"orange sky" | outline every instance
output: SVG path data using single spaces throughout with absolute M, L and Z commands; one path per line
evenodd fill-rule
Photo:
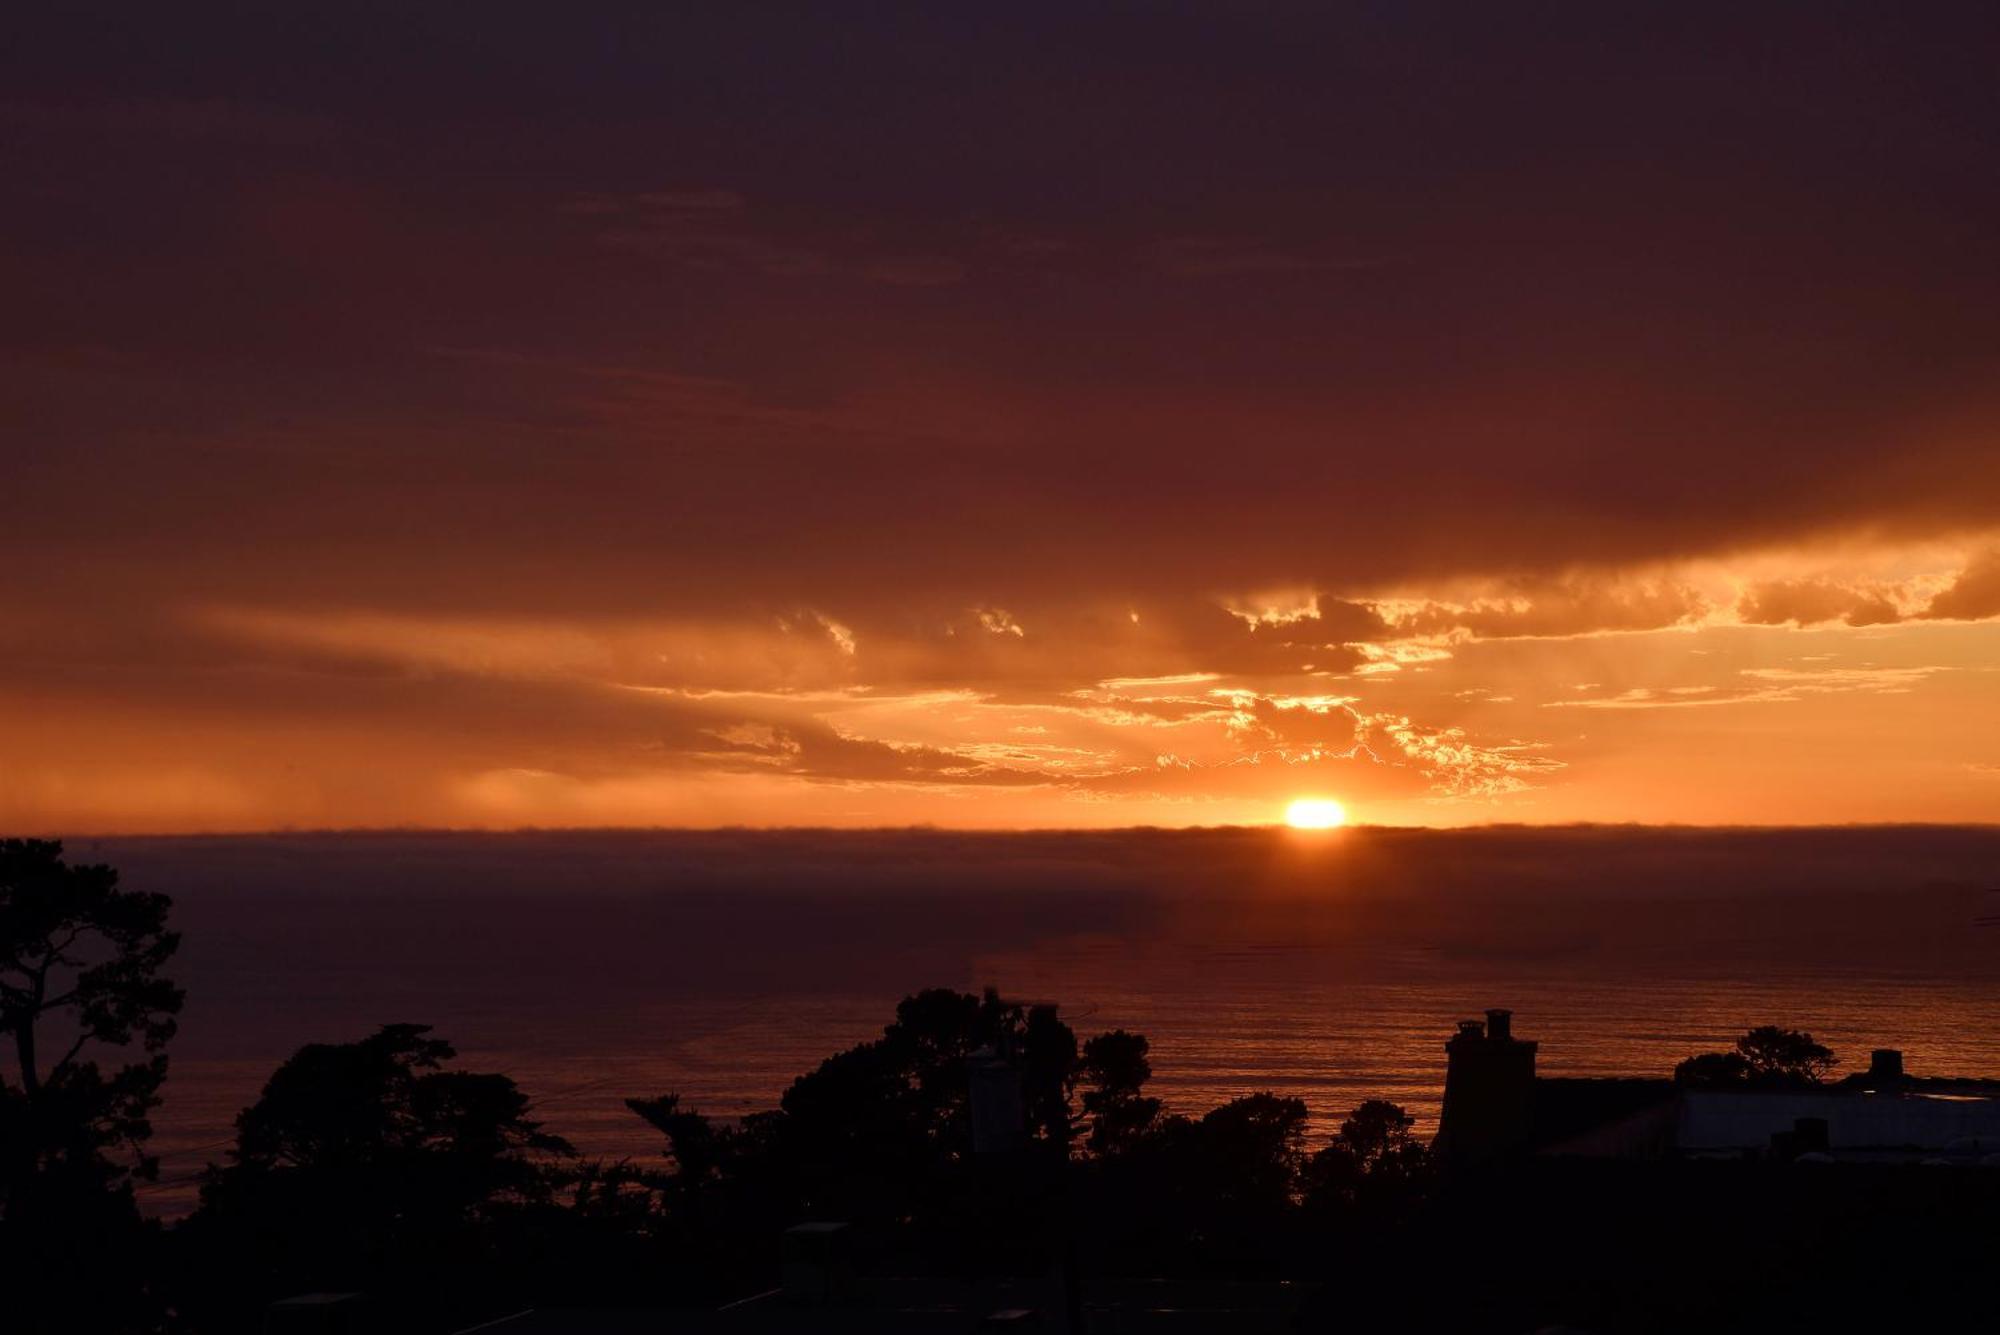
M 984 827 L 1262 822 L 1297 796 L 1337 797 L 1358 821 L 1413 824 L 1531 821 L 1809 822 L 1990 820 L 2000 793 L 2000 620 L 1935 616 L 1963 592 L 1994 594 L 1993 557 L 1926 551 L 1818 575 L 1803 554 L 1634 574 L 1595 571 L 1424 601 L 1310 600 L 1298 595 L 1155 607 L 1149 602 L 964 607 L 889 627 L 812 609 L 728 618 L 511 616 L 190 605 L 161 618 L 151 659 L 18 680 L 0 702 L 13 761 L 0 784 L 0 811 L 14 827 L 82 832 L 359 825 L 936 824 Z M 1828 619 L 1755 625 L 1781 596 L 1811 601 Z M 1853 626 L 1831 610 L 1878 603 L 1906 614 Z M 1384 622 L 1372 636 L 1329 627 L 1367 615 Z M 1795 576 L 1744 583 L 1748 567 Z
M 1376 823 L 1991 821 L 2000 806 L 2000 136 L 1990 7 L 1941 6 L 1927 22 L 1711 16 L 1593 15 L 1511 31 L 1467 4 L 1432 22 L 1392 13 L 1032 15 L 995 27 L 948 6 L 868 19 L 651 13 L 559 31 L 498 10 L 470 45 L 442 19 L 233 22 L 195 43 L 142 14 L 113 34 L 52 13 L 0 55 L 0 164 L 17 204 L 0 217 L 0 457 L 9 500 L 0 553 L 0 828 L 56 834 L 401 825 L 1128 825 L 1274 821 L 1293 797 L 1329 796 Z

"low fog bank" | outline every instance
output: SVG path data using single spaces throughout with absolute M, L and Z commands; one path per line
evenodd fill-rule
M 190 970 L 257 958 L 291 971 L 313 960 L 413 979 L 461 977 L 471 992 L 507 985 L 690 993 L 855 988 L 892 997 L 919 986 L 979 979 L 984 960 L 1087 937 L 1118 941 L 1121 952 L 1158 942 L 1310 951 L 1309 970 L 1384 952 L 1419 952 L 1447 967 L 1636 968 L 1744 975 L 1791 964 L 1981 977 L 2000 969 L 2000 893 L 2000 828 L 1726 829 L 1497 827 L 1454 831 L 1361 828 L 1320 835 L 1257 829 L 1059 833 L 748 831 L 385 832 L 75 840 L 71 857 L 114 862 L 132 886 L 172 893 Z
M 76 839 L 69 843 L 71 860 L 112 861 L 137 883 L 169 892 L 337 893 L 343 896 L 617 894 L 759 891 L 767 894 L 937 896 L 961 894 L 1146 896 L 1195 899 L 1336 894 L 1342 899 L 1610 897 L 1614 899 L 1899 892 L 1942 887 L 1980 890 L 2000 884 L 2000 827 L 1907 826 L 1746 828 L 1492 826 L 1451 830 L 1364 827 L 1324 833 L 1249 828 L 996 833 L 925 830 L 594 830 L 509 832 L 345 832 Z

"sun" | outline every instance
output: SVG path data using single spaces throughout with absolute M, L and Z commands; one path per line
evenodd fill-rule
M 1343 805 L 1334 799 L 1302 798 L 1291 802 L 1285 810 L 1285 823 L 1294 829 L 1320 830 L 1337 828 L 1346 824 L 1347 814 Z

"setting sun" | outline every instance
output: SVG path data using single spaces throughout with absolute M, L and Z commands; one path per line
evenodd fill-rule
M 1290 803 L 1285 812 L 1286 824 L 1297 829 L 1328 829 L 1340 827 L 1346 823 L 1347 815 L 1345 808 L 1340 802 L 1328 799 L 1299 799 Z

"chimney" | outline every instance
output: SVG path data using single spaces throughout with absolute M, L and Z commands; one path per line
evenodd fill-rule
M 1878 1086 L 1900 1082 L 1904 1078 L 1903 1055 L 1900 1050 L 1884 1048 L 1873 1050 L 1867 1075 L 1869 1085 Z
M 1536 1043 L 1512 1038 L 1510 1010 L 1497 1007 L 1486 1012 L 1487 1019 L 1459 1021 L 1457 1033 L 1447 1042 L 1448 1064 L 1440 1126 L 1433 1148 L 1454 1168 L 1490 1163 L 1525 1151 L 1532 1139 Z

